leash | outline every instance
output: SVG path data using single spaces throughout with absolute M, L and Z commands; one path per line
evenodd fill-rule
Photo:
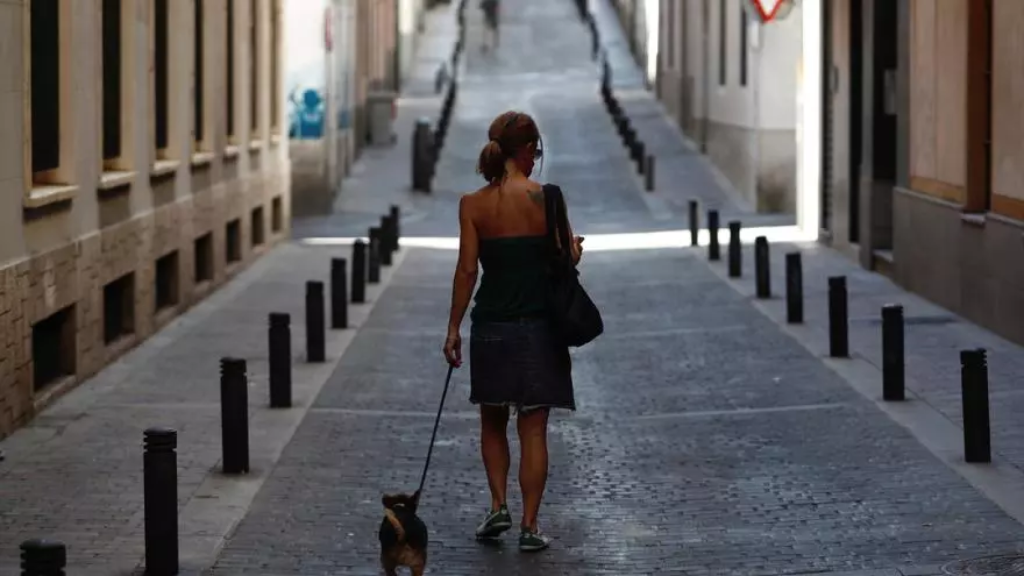
M 434 426 L 433 431 L 423 472 L 417 494 L 421 494 L 423 489 L 432 454 L 437 432 L 445 401 L 454 369 L 454 365 L 449 365 L 448 371 L 441 400 Z

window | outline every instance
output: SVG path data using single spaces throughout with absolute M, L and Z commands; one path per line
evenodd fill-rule
M 739 51 L 740 65 L 740 82 L 741 86 L 747 86 L 748 68 L 748 38 L 747 38 L 749 23 L 748 15 L 746 9 L 741 7 L 740 12 L 740 34 Z
M 279 13 L 280 7 L 277 0 L 272 0 L 270 15 L 271 15 L 271 24 L 270 31 L 271 35 L 270 46 L 270 72 L 271 124 L 272 129 L 275 133 L 279 132 L 280 121 L 279 117 L 280 111 L 279 92 L 280 88 L 279 83 L 279 35 L 280 17 Z
M 226 228 L 226 259 L 228 263 L 237 262 L 241 260 L 241 241 L 240 220 L 236 219 L 227 223 Z
M 727 83 L 727 0 L 719 0 L 719 84 L 724 87 Z
M 203 112 L 204 98 L 204 27 L 203 0 L 194 0 L 194 91 L 193 95 L 194 135 L 195 149 L 199 150 L 204 139 L 204 116 Z
M 230 143 L 235 135 L 234 108 L 234 90 L 235 86 L 234 69 L 234 36 L 235 4 L 235 0 L 227 0 L 227 19 L 226 42 L 226 106 L 227 134 Z
M 106 344 L 111 344 L 120 338 L 134 333 L 134 273 L 129 273 L 105 285 L 103 292 L 104 304 L 103 312 L 104 324 L 104 339 Z
M 75 373 L 76 349 L 75 307 L 72 305 L 57 312 L 33 325 L 32 334 L 33 389 L 37 392 L 60 380 Z
M 259 67 L 260 63 L 259 48 L 259 0 L 250 0 L 250 36 L 249 40 L 250 46 L 250 104 L 252 139 L 258 139 L 259 123 Z
M 168 5 L 168 0 L 154 0 L 154 80 L 155 102 L 155 143 L 159 158 L 165 157 L 164 151 L 168 148 Z
M 55 170 L 60 166 L 60 35 L 59 0 L 30 0 L 30 40 L 31 140 L 31 162 L 33 173 L 37 174 Z
M 265 227 L 264 208 L 260 206 L 251 211 L 251 237 L 252 245 L 255 247 L 263 244 L 265 240 Z
M 121 30 L 121 0 L 103 0 L 102 9 L 102 66 L 103 160 L 108 161 L 118 159 L 121 154 L 121 87 L 122 83 L 121 70 L 122 37 Z
M 273 197 L 272 203 L 271 222 L 271 229 L 273 233 L 277 233 L 281 231 L 283 224 L 283 205 L 281 196 Z
M 178 304 L 178 252 L 174 251 L 156 260 L 155 291 L 155 305 L 157 312 L 172 307 Z
M 198 284 L 212 280 L 214 275 L 213 256 L 213 241 L 212 232 L 203 235 L 196 239 L 194 243 L 194 282 Z

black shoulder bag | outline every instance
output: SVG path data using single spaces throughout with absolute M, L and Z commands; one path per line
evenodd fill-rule
M 578 347 L 587 344 L 602 334 L 604 326 L 600 312 L 580 283 L 578 270 L 573 262 L 571 248 L 573 240 L 570 236 L 564 198 L 558 185 L 545 184 L 544 191 L 548 246 L 550 251 L 548 299 L 549 316 L 555 328 L 567 346 Z

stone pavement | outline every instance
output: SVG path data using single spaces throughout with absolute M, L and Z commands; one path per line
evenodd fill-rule
M 550 430 L 551 474 L 541 525 L 557 539 L 551 550 L 535 555 L 518 554 L 511 536 L 500 546 L 479 546 L 470 535 L 489 499 L 478 455 L 476 413 L 468 402 L 468 370 L 458 372 L 441 427 L 422 512 L 432 531 L 430 574 L 790 574 L 933 575 L 948 561 L 1019 551 L 1024 539 L 1024 528 L 808 348 L 706 262 L 700 249 L 587 252 L 582 268 L 584 281 L 606 315 L 607 335 L 573 354 L 579 411 L 554 414 Z M 381 517 L 380 492 L 416 487 L 446 369 L 438 351 L 447 311 L 455 253 L 444 249 L 408 249 L 408 255 L 223 552 L 212 575 L 377 574 L 375 532 Z M 473 168 L 489 120 L 509 106 L 532 113 L 541 125 L 546 149 L 542 178 L 564 184 L 574 222 L 583 235 L 656 230 L 686 222 L 673 204 L 642 192 L 599 100 L 585 32 L 568 0 L 523 0 L 503 15 L 502 49 L 489 55 L 479 52 L 479 14 L 469 6 L 465 78 L 432 196 L 410 197 L 419 220 L 402 227 L 405 234 L 450 237 L 456 233 L 455 207 L 460 194 L 480 185 Z M 817 293 L 808 286 L 808 324 L 819 323 Z M 726 193 L 713 188 L 699 193 L 728 205 Z M 808 282 L 825 264 L 808 255 Z M 340 223 L 330 229 L 339 236 L 361 232 Z M 511 507 L 520 510 L 517 489 L 511 489 Z

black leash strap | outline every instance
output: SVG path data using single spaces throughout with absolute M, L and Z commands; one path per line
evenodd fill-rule
M 417 494 L 421 494 L 423 489 L 432 454 L 440 419 L 442 414 L 446 396 L 454 369 L 454 365 L 449 365 L 448 371 L 442 396 L 434 426 L 426 461 Z

